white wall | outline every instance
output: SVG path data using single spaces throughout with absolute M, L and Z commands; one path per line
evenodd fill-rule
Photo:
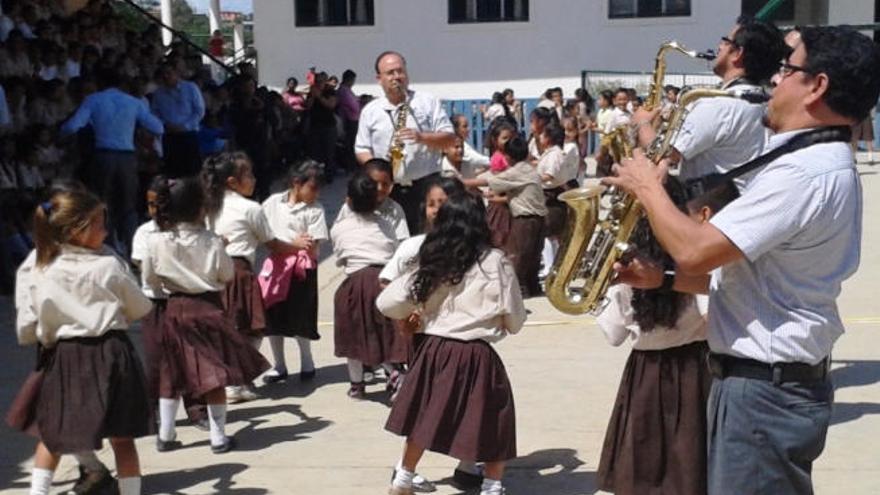
M 360 75 L 356 92 L 380 93 L 374 79 L 373 63 L 377 54 L 388 49 L 398 50 L 406 56 L 412 86 L 448 98 L 487 98 L 495 91 L 511 86 L 520 97 L 535 97 L 548 86 L 562 86 L 567 97 L 580 85 L 580 70 L 651 71 L 657 47 L 665 40 L 675 39 L 694 49 L 715 48 L 720 37 L 730 29 L 740 12 L 740 1 L 692 0 L 692 16 L 687 18 L 615 20 L 607 19 L 607 0 L 534 0 L 530 2 L 529 23 L 507 23 L 448 24 L 446 0 L 375 0 L 375 26 L 295 28 L 293 0 L 260 0 L 254 2 L 256 48 L 258 52 L 261 83 L 281 87 L 291 74 L 303 82 L 306 69 L 313 65 L 332 74 L 340 74 L 349 67 Z M 708 70 L 706 63 L 669 55 L 669 71 L 699 72 Z M 853 6 L 842 9 L 857 17 L 869 8 L 873 14 L 873 0 L 834 0 L 835 13 L 841 8 L 837 4 Z

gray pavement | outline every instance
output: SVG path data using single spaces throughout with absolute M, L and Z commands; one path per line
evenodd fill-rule
M 332 326 L 332 296 L 342 277 L 331 257 L 324 260 L 319 270 L 321 338 L 314 347 L 318 373 L 315 382 L 302 385 L 294 375 L 285 383 L 260 388 L 261 400 L 229 407 L 228 431 L 237 435 L 239 450 L 219 456 L 210 453 L 207 434 L 179 422 L 178 434 L 185 448 L 172 453 L 158 454 L 150 437 L 138 442 L 144 474 L 144 493 L 261 495 L 266 494 L 385 494 L 391 470 L 401 451 L 401 439 L 383 430 L 388 408 L 383 384 L 370 385 L 366 401 L 357 402 L 346 398 L 347 376 L 343 360 L 333 357 Z M 508 369 L 516 398 L 519 458 L 511 462 L 504 481 L 510 494 L 580 495 L 596 493 L 595 476 L 602 440 L 628 349 L 608 347 L 592 318 L 562 316 L 542 297 L 525 303 L 532 313 L 524 331 L 496 346 Z M 880 286 L 875 282 L 880 274 L 880 223 L 875 220 L 880 214 L 880 165 L 860 164 L 865 196 L 864 232 L 861 270 L 845 284 L 839 305 L 848 329 L 835 348 L 832 376 L 837 389 L 834 416 L 825 451 L 814 468 L 817 494 L 880 494 L 880 458 L 876 448 L 880 433 L 880 353 L 876 344 L 880 321 L 880 308 L 875 299 Z M 10 299 L 0 300 L 0 321 L 5 329 L 0 335 L 0 408 L 4 411 L 33 360 L 33 350 L 16 346 Z M 33 440 L 0 426 L 0 494 L 26 494 Z M 427 452 L 418 471 L 438 483 L 438 495 L 461 493 L 448 484 L 455 460 Z M 56 475 L 57 491 L 69 486 L 76 475 L 73 463 L 66 457 Z M 339 181 L 323 193 L 325 206 L 338 203 L 344 185 Z M 292 341 L 288 349 L 288 365 L 295 371 L 298 366 L 298 353 Z M 106 447 L 99 455 L 112 468 L 112 452 Z

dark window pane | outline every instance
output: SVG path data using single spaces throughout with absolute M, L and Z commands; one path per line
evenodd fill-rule
M 325 20 L 325 25 L 335 26 L 346 25 L 348 24 L 347 11 L 347 0 L 325 0 L 327 10 Z
M 635 3 L 631 0 L 609 0 L 609 17 L 614 18 L 623 18 L 634 17 L 636 16 Z
M 666 3 L 664 15 L 671 16 L 690 16 L 690 0 L 665 0 Z
M 781 4 L 767 20 L 770 21 L 789 21 L 794 20 L 795 14 L 793 1 L 786 1 Z M 742 0 L 742 15 L 753 16 L 759 12 L 760 10 L 767 2 L 766 0 Z
M 528 21 L 528 0 L 504 0 L 504 21 Z
M 528 21 L 528 0 L 448 0 L 448 23 L 495 22 Z M 469 10 L 475 7 L 475 11 Z
M 296 26 L 318 26 L 318 4 L 316 0 L 297 0 L 295 6 Z
M 351 4 L 351 17 L 349 20 L 350 25 L 373 25 L 374 21 L 373 0 L 350 0 Z
M 307 27 L 317 26 L 374 25 L 374 0 L 295 0 L 295 25 Z
M 639 17 L 657 17 L 661 16 L 661 0 L 638 0 L 638 4 L 637 11 Z
M 690 16 L 691 11 L 690 6 L 690 0 L 609 0 L 609 18 L 642 18 L 676 16 Z
M 486 22 L 497 21 L 501 20 L 501 4 L 500 0 L 477 0 L 477 19 L 475 20 Z
M 466 0 L 449 0 L 448 4 L 449 6 L 449 23 L 459 23 L 467 21 L 466 16 Z

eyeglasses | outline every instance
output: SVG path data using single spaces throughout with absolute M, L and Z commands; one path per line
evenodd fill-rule
M 793 65 L 786 62 L 780 62 L 778 71 L 777 72 L 782 79 L 787 77 L 795 72 L 803 72 L 811 75 L 816 74 L 814 70 L 804 67 Z
M 727 44 L 729 44 L 735 47 L 739 47 L 739 45 L 733 40 L 726 36 L 722 36 L 721 38 L 721 42 Z

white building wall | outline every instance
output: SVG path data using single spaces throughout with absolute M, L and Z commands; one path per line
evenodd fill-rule
M 256 0 L 254 4 L 256 44 L 261 83 L 281 87 L 287 77 L 294 76 L 304 83 L 307 67 L 314 66 L 334 75 L 350 67 L 360 76 L 355 91 L 379 94 L 373 66 L 376 55 L 387 49 L 399 50 L 407 59 L 412 86 L 449 99 L 487 98 L 496 90 L 512 87 L 519 97 L 534 97 L 550 86 L 561 86 L 568 97 L 579 84 L 581 70 L 652 71 L 656 49 L 663 40 L 675 39 L 694 49 L 715 48 L 720 37 L 728 32 L 740 12 L 740 1 L 692 0 L 692 16 L 685 18 L 609 20 L 607 14 L 607 0 L 531 0 L 528 23 L 493 23 L 447 24 L 448 4 L 443 0 L 375 0 L 375 26 L 296 28 L 294 20 L 294 0 Z M 671 54 L 668 58 L 670 71 L 700 72 L 709 70 L 706 63 Z M 836 12 L 839 4 L 853 5 L 843 10 L 857 18 L 870 8 L 869 21 L 873 16 L 873 0 L 834 0 Z

